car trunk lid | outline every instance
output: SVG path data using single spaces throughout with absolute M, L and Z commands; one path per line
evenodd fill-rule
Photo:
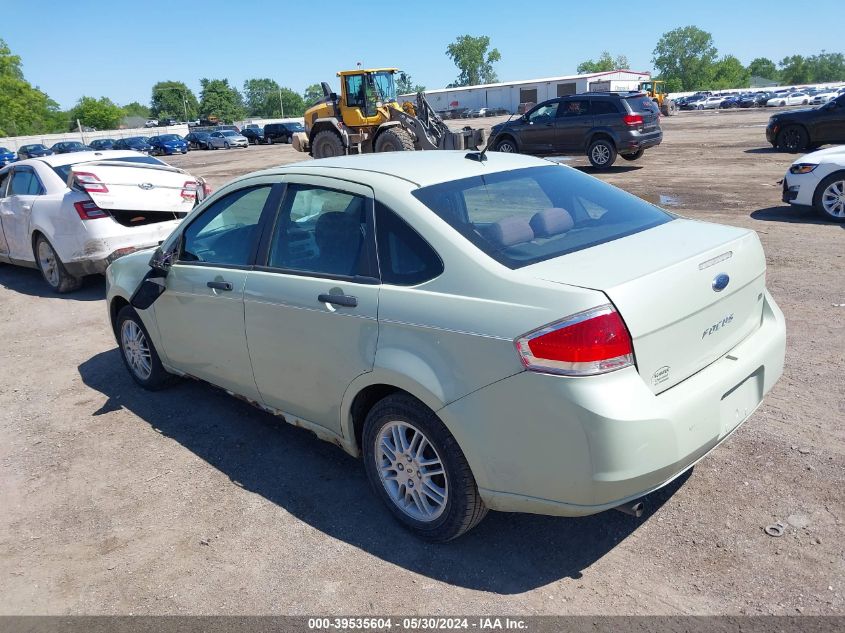
M 613 241 L 526 267 L 523 272 L 545 280 L 602 291 L 616 306 L 631 334 L 637 368 L 642 378 L 654 393 L 659 393 L 679 383 L 724 355 L 760 326 L 765 286 L 765 258 L 756 233 L 742 229 L 681 219 Z
M 196 198 L 197 181 L 184 171 L 167 165 L 160 165 L 111 161 L 101 161 L 77 164 L 72 167 L 68 179 L 68 186 L 82 188 L 100 208 L 106 210 L 142 210 L 150 212 L 185 213 L 193 208 Z

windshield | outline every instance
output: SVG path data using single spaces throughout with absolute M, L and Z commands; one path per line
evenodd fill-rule
M 231 137 L 232 136 L 237 136 L 239 135 L 235 132 L 230 130 L 227 130 L 222 132 L 222 135 Z
M 112 158 L 107 159 L 112 162 L 141 163 L 155 165 L 165 165 L 167 164 L 155 158 L 148 156 L 128 156 L 130 157 Z M 63 182 L 67 182 L 68 177 L 73 166 L 86 163 L 85 162 L 62 165 L 53 167 L 53 169 L 57 175 L 61 178 Z
M 549 165 L 495 173 L 448 182 L 419 189 L 412 194 L 482 252 L 508 267 L 514 269 L 621 238 L 673 220 L 674 216 L 653 205 L 577 170 L 557 165 Z
M 393 74 L 392 72 L 380 72 L 371 74 L 378 94 L 377 99 L 383 102 L 397 101 L 395 84 Z
M 177 135 L 173 134 L 168 134 L 166 135 L 162 135 L 157 138 L 162 141 L 180 141 L 183 139 Z

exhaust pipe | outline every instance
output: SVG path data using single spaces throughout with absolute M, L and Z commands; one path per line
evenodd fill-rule
M 642 500 L 635 500 L 615 507 L 614 509 L 626 514 L 637 518 L 641 517 L 644 511 L 644 504 Z

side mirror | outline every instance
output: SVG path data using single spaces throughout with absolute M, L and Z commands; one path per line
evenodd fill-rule
M 178 254 L 179 246 L 181 240 L 177 240 L 170 249 L 166 251 L 162 249 L 162 247 L 157 248 L 149 262 L 149 267 L 166 275 L 169 271 Z

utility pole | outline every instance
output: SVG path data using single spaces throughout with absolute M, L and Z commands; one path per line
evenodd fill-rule
M 281 111 L 281 118 L 284 118 L 284 111 L 282 97 L 282 91 L 280 87 L 279 90 L 280 107 Z

